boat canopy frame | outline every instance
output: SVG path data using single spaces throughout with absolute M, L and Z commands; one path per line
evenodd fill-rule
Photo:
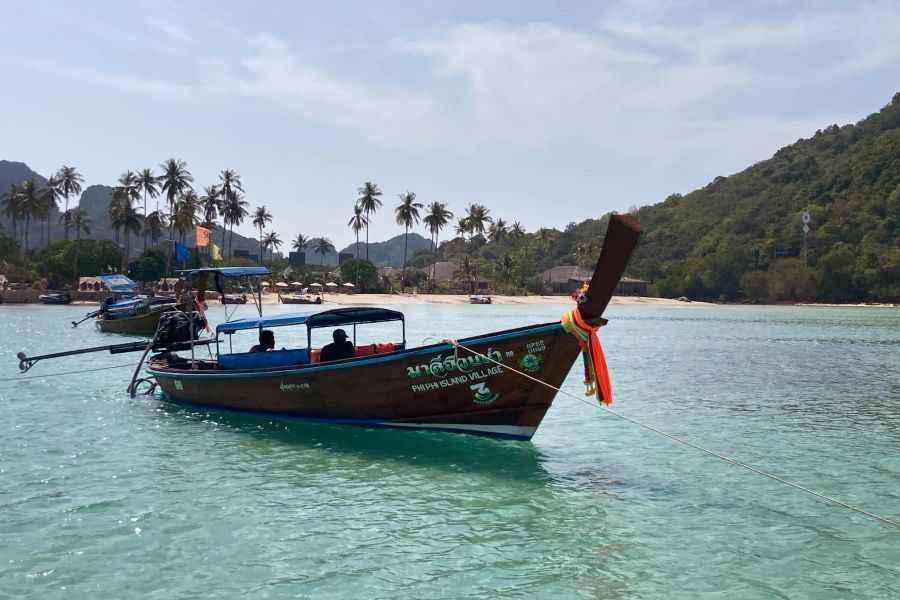
M 219 277 L 237 278 L 246 277 L 248 286 L 251 294 L 255 299 L 258 314 L 262 317 L 262 286 L 258 286 L 255 292 L 252 279 L 273 274 L 271 269 L 265 266 L 231 267 L 224 267 L 211 267 L 179 270 L 175 272 L 184 274 L 185 279 L 194 276 L 198 277 L 198 290 L 205 289 L 207 279 L 210 272 L 214 275 L 213 279 L 216 290 L 224 297 L 224 291 L 219 282 Z
M 223 334 L 230 336 L 238 331 L 254 329 L 274 328 L 297 325 L 306 325 L 308 349 L 312 349 L 311 337 L 313 329 L 352 325 L 352 337 L 354 345 L 356 344 L 356 324 L 363 324 L 400 321 L 402 328 L 402 344 L 406 345 L 405 316 L 402 312 L 389 309 L 374 307 L 344 307 L 332 309 L 313 311 L 306 311 L 277 315 L 266 317 L 240 319 L 219 324 L 216 328 L 216 335 Z M 229 350 L 232 350 L 231 337 L 229 337 Z

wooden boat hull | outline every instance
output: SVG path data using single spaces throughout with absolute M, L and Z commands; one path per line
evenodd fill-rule
M 375 427 L 391 427 L 439 430 L 526 440 L 532 437 L 557 393 L 555 389 L 539 384 L 511 370 L 459 349 L 456 353 L 450 344 L 438 344 L 419 348 L 328 363 L 248 371 L 218 370 L 214 362 L 199 363 L 196 370 L 186 363 L 171 365 L 162 357 L 150 361 L 148 368 L 169 400 L 183 405 L 285 418 Z M 463 339 L 459 343 L 556 387 L 561 385 L 579 354 L 578 343 L 555 322 Z
M 160 318 L 164 314 L 177 309 L 171 306 L 167 306 L 152 310 L 145 314 L 132 317 L 114 319 L 110 319 L 99 317 L 95 321 L 97 328 L 101 331 L 109 333 L 118 333 L 152 335 L 156 332 Z

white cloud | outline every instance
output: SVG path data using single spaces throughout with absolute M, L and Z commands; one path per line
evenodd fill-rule
M 442 116 L 435 100 L 427 94 L 415 90 L 366 85 L 350 80 L 328 75 L 303 61 L 285 42 L 267 34 L 248 37 L 250 52 L 237 65 L 220 63 L 206 73 L 204 86 L 213 93 L 271 100 L 294 113 L 314 122 L 328 124 L 361 136 L 370 143 L 392 147 L 430 146 L 436 142 L 433 137 L 441 132 Z
M 172 24 L 156 15 L 145 22 L 165 34 L 174 50 L 191 56 L 186 84 L 39 64 L 39 68 L 127 92 L 175 100 L 224 97 L 270 102 L 303 120 L 336 128 L 372 146 L 416 152 L 431 151 L 466 153 L 483 146 L 515 152 L 568 143 L 586 144 L 629 157 L 666 161 L 687 152 L 714 152 L 739 132 L 747 147 L 768 147 L 787 132 L 808 133 L 827 122 L 839 121 L 847 115 L 821 114 L 799 119 L 772 111 L 762 115 L 740 102 L 744 96 L 773 97 L 811 83 L 831 82 L 848 73 L 894 66 L 900 58 L 900 14 L 892 3 L 871 3 L 828 11 L 794 9 L 792 14 L 755 17 L 703 13 L 688 5 L 646 0 L 619 4 L 592 27 L 580 30 L 547 23 L 516 25 L 497 22 L 453 25 L 416 38 L 396 38 L 391 45 L 394 53 L 379 60 L 394 70 L 393 85 L 373 84 L 314 64 L 303 54 L 304 48 L 270 35 L 247 35 L 214 21 Z M 819 51 L 833 57 L 815 64 Z M 420 71 L 404 72 L 413 63 Z

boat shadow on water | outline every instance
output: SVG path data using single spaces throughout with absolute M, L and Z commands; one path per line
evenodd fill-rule
M 358 427 L 324 423 L 314 423 L 232 412 L 211 411 L 178 405 L 156 397 L 159 409 L 169 415 L 183 418 L 185 423 L 214 425 L 248 437 L 257 442 L 295 447 L 299 450 L 320 451 L 361 459 L 367 463 L 402 463 L 414 468 L 434 469 L 450 473 L 475 474 L 504 480 L 527 481 L 539 486 L 556 479 L 545 467 L 550 458 L 529 442 L 513 441 L 453 433 L 372 427 Z

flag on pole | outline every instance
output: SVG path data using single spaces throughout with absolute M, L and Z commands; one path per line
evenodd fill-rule
M 195 228 L 196 247 L 204 247 L 208 245 L 210 240 L 211 230 L 197 225 Z
M 211 257 L 213 261 L 217 261 L 222 260 L 222 256 L 221 256 L 219 248 L 215 243 L 211 243 Z
M 190 259 L 191 255 L 190 249 L 186 246 L 176 241 L 175 244 L 176 251 L 175 254 L 175 261 L 186 261 Z

